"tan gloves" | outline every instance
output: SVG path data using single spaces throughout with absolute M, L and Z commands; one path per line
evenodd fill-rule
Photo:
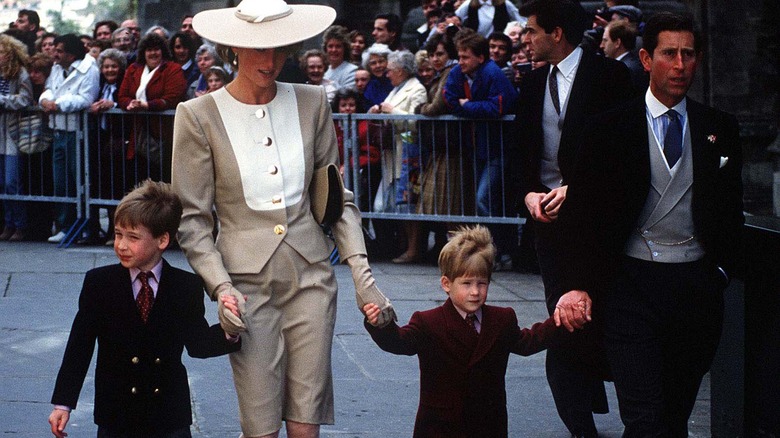
M 246 327 L 240 316 L 236 316 L 231 309 L 226 306 L 222 298 L 224 296 L 235 297 L 237 310 L 241 316 L 245 313 L 245 298 L 238 290 L 233 287 L 232 283 L 226 282 L 219 285 L 215 291 L 218 304 L 218 315 L 221 327 L 228 335 L 235 336 L 241 332 L 246 331 Z
M 364 304 L 371 303 L 375 304 L 380 308 L 381 312 L 378 318 L 376 327 L 384 327 L 392 321 L 397 321 L 397 317 L 390 301 L 378 288 L 375 283 L 366 255 L 360 254 L 349 257 L 346 261 L 347 265 L 351 268 L 353 279 L 355 285 L 357 306 L 363 312 Z

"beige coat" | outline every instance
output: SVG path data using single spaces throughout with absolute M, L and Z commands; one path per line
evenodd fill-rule
M 314 169 L 338 162 L 337 142 L 329 105 L 323 88 L 316 86 L 294 85 L 304 149 L 305 172 L 304 191 L 301 201 L 282 209 L 263 211 L 253 210 L 247 204 L 237 161 L 214 99 L 209 95 L 182 103 L 177 108 L 174 130 L 172 173 L 173 188 L 181 198 L 184 210 L 178 236 L 179 242 L 195 272 L 203 278 L 210 294 L 221 283 L 230 281 L 230 274 L 256 274 L 260 272 L 282 241 L 290 245 L 310 263 L 326 260 L 333 246 L 314 219 L 310 210 L 309 190 Z M 342 218 L 331 226 L 342 261 L 355 254 L 366 254 L 358 208 L 352 203 L 352 192 L 345 191 L 346 204 Z M 219 223 L 219 233 L 216 240 L 212 237 L 213 221 L 212 210 L 216 211 Z

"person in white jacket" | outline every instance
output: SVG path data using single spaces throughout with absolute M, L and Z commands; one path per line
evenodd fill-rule
M 54 196 L 76 196 L 76 187 L 77 139 L 76 135 L 79 125 L 79 112 L 86 109 L 97 99 L 99 92 L 99 72 L 93 57 L 84 55 L 88 52 L 76 34 L 66 34 L 55 38 L 54 65 L 46 83 L 46 88 L 39 99 L 39 103 L 45 112 L 50 114 L 49 125 L 54 130 L 53 149 Z M 65 238 L 67 230 L 75 222 L 76 206 L 70 203 L 60 203 L 56 205 L 55 220 L 57 232 L 47 240 L 52 243 L 59 243 Z

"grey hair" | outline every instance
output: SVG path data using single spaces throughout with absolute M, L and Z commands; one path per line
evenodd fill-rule
M 144 36 L 147 35 L 151 34 L 157 30 L 161 30 L 164 35 L 164 37 L 166 40 L 170 38 L 170 33 L 167 29 L 160 25 L 155 25 L 151 27 L 144 33 Z
M 397 51 L 391 52 L 388 56 L 388 69 L 392 65 L 405 71 L 410 76 L 414 76 L 417 72 L 417 67 L 414 54 L 407 50 Z
M 362 57 L 362 64 L 364 68 L 369 69 L 368 63 L 371 55 L 383 56 L 386 60 L 391 51 L 387 45 L 379 43 L 373 43 L 368 49 L 363 52 Z
M 127 27 L 118 27 L 112 34 L 112 40 L 116 38 L 124 32 L 128 32 L 131 33 L 131 37 L 132 39 L 132 34 Z
M 195 56 L 196 60 L 201 54 L 208 53 L 211 57 L 215 59 L 215 65 L 220 65 L 223 63 L 221 58 L 218 53 L 216 47 L 207 43 L 203 43 L 197 50 Z
M 98 66 L 102 69 L 103 63 L 106 59 L 112 60 L 117 63 L 122 71 L 126 70 L 127 62 L 127 58 L 125 54 L 119 50 L 113 48 L 103 49 L 99 55 L 97 62 Z

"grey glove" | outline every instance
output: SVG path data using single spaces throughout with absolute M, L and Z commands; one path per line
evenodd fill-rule
M 219 285 L 215 291 L 217 297 L 218 309 L 218 315 L 221 327 L 229 335 L 234 336 L 246 330 L 246 326 L 240 317 L 236 316 L 233 312 L 224 305 L 220 297 L 226 294 L 236 297 L 238 304 L 238 308 L 240 315 L 244 315 L 246 309 L 244 296 L 228 282 Z
M 393 321 L 397 321 L 397 317 L 390 301 L 376 286 L 366 255 L 361 254 L 350 256 L 346 261 L 347 265 L 351 268 L 353 279 L 355 286 L 357 306 L 362 313 L 365 304 L 372 303 L 376 305 L 380 308 L 381 312 L 378 318 L 376 326 L 381 328 Z

